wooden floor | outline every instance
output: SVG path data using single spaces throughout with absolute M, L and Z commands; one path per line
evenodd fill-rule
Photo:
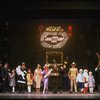
M 100 93 L 96 92 L 95 92 L 92 94 L 88 93 L 86 94 L 74 93 L 70 94 L 69 92 L 62 92 L 61 94 L 59 93 L 55 93 L 55 94 L 51 92 L 47 93 L 49 94 L 45 94 L 39 93 L 41 94 L 37 94 L 34 92 L 30 93 L 30 94 L 26 92 L 24 93 L 19 93 L 15 92 L 17 93 L 0 93 L 0 99 L 100 99 Z

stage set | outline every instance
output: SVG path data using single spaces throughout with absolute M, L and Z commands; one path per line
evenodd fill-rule
M 3 65 L 7 62 L 9 63 L 9 67 L 11 70 L 22 64 L 24 61 L 26 65 L 26 69 L 30 68 L 33 74 L 38 64 L 40 64 L 42 70 L 44 69 L 44 65 L 46 64 L 53 65 L 51 64 L 56 64 L 60 66 L 59 69 L 65 65 L 66 67 L 66 73 L 67 77 L 66 90 L 61 92 L 59 91 L 55 93 L 53 93 L 53 81 L 55 80 L 53 74 L 49 77 L 48 91 L 49 92 L 45 94 L 44 95 L 42 90 L 38 95 L 35 91 L 35 89 L 30 93 L 27 92 L 27 88 L 23 93 L 18 93 L 18 88 L 15 88 L 15 93 L 11 93 L 7 92 L 3 93 L 0 93 L 0 99 L 100 99 L 100 94 L 98 90 L 98 85 L 99 81 L 97 75 L 98 74 L 95 69 L 99 64 L 100 66 L 99 60 L 100 54 L 98 57 L 97 52 L 99 55 L 100 51 L 100 5 L 99 7 L 100 2 L 97 3 L 88 1 L 80 2 L 77 0 L 77 4 L 74 0 L 72 5 L 70 1 L 68 2 L 61 1 L 57 2 L 54 0 L 54 3 L 45 1 L 45 3 L 41 2 L 36 1 L 38 2 L 34 3 L 31 3 L 31 4 L 24 7 L 22 2 L 16 6 L 12 5 L 9 7 L 8 5 L 2 6 L 6 3 L 1 4 L 0 23 L 0 61 L 2 61 Z M 80 91 L 71 93 L 70 92 L 70 79 L 68 75 L 69 69 L 73 66 L 71 66 L 73 62 L 74 62 L 78 71 L 78 73 L 80 69 L 84 70 L 85 69 L 92 72 L 93 75 L 95 80 L 95 85 L 94 92 L 89 94 L 89 90 L 87 93 L 80 93 Z M 63 88 L 59 86 L 64 83 L 62 83 L 60 79 L 58 79 L 58 87 Z M 49 65 L 49 69 L 53 68 Z M 24 2 L 25 4 L 26 5 L 27 3 L 28 2 Z M 43 91 L 43 86 L 42 89 Z

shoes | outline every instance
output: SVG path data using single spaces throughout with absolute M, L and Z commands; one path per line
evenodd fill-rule
M 15 93 L 15 91 L 11 91 L 11 93 Z
M 19 91 L 19 93 L 26 93 L 23 91 Z
M 58 92 L 61 94 L 62 94 L 62 92 Z
M 62 92 L 63 91 L 59 91 L 60 95 Z
M 45 91 L 43 91 L 43 94 L 45 94 Z
M 71 90 L 70 93 L 73 93 Z
M 59 92 L 53 91 L 54 94 L 57 93 Z
M 90 92 L 90 94 L 93 94 L 93 92 Z
M 31 94 L 31 92 L 28 92 L 28 94 Z
M 20 93 L 21 93 L 21 91 L 17 92 Z
M 48 92 L 48 90 L 46 90 L 46 95 Z

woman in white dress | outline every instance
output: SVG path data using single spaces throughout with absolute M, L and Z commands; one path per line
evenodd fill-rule
M 40 87 L 42 79 L 42 70 L 40 65 L 38 63 L 37 67 L 34 72 L 34 80 L 36 84 L 35 89 L 36 87 L 36 93 L 40 93 Z

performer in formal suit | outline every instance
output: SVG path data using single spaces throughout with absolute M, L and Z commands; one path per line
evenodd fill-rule
M 3 86 L 2 91 L 4 92 L 9 91 L 9 70 L 11 69 L 8 68 L 9 66 L 8 62 L 4 64 L 4 68 L 3 66 L 1 71 L 2 75 L 2 81 L 3 79 L 2 88 Z
M 53 89 L 53 93 L 57 93 L 58 91 L 58 82 L 59 70 L 57 64 L 55 64 L 57 63 L 53 64 L 53 70 L 51 74 L 51 75 L 53 78 L 53 83 L 52 81 Z

